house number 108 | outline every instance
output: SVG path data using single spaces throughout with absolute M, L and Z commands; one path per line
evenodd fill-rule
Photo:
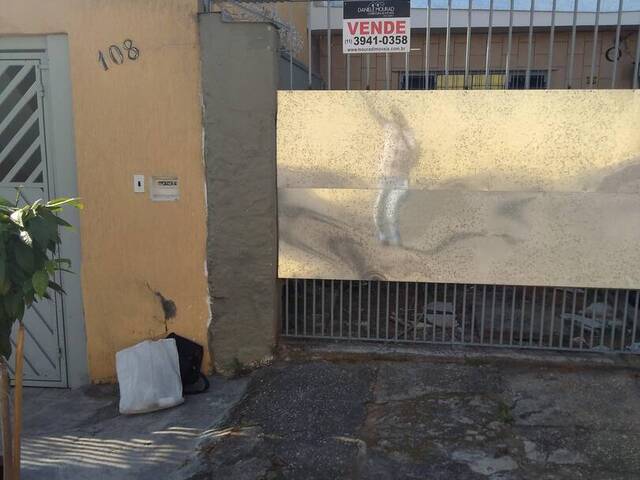
M 115 45 L 108 46 L 107 55 L 106 55 L 100 50 L 98 54 L 98 61 L 105 71 L 109 69 L 109 63 L 120 65 L 124 62 L 125 58 L 134 61 L 138 59 L 140 55 L 139 49 L 133 45 L 133 41 L 129 39 L 123 40 L 122 47 Z

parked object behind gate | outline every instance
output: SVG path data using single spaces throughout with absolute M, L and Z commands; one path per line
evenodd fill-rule
M 116 368 L 120 391 L 120 400 L 119 409 L 121 414 L 128 414 L 143 413 L 172 407 L 180 404 L 184 401 L 183 396 L 179 365 L 178 352 L 175 339 L 171 338 L 155 341 L 145 341 L 116 353 Z

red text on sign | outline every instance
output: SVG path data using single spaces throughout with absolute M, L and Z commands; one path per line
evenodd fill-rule
M 406 34 L 406 20 L 356 20 L 347 22 L 349 33 L 352 35 L 359 34 L 357 35 L 383 34 L 387 35 L 396 34 Z

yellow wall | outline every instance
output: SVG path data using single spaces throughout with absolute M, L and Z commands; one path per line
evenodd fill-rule
M 0 0 L 0 35 L 67 33 L 69 44 L 79 193 L 85 205 L 81 218 L 82 280 L 90 376 L 94 382 L 114 379 L 114 352 L 141 340 L 165 335 L 163 314 L 159 302 L 146 287 L 147 283 L 177 304 L 177 317 L 169 322 L 169 329 L 189 337 L 205 346 L 208 313 L 205 271 L 205 200 L 203 168 L 197 0 Z M 151 202 L 148 194 L 133 194 L 132 175 L 138 173 L 147 175 L 147 193 L 150 175 L 178 175 L 181 185 L 179 202 Z M 140 58 L 104 71 L 97 61 L 98 51 L 131 38 L 141 53 Z

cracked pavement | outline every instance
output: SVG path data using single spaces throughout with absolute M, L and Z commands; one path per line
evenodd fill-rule
M 314 361 L 282 363 L 252 373 L 245 396 L 230 412 L 226 419 L 201 440 L 196 453 L 174 476 L 191 480 L 220 479 L 514 479 L 640 479 L 640 375 L 636 369 L 557 367 L 463 363 L 431 363 L 423 361 L 373 361 L 357 363 Z

